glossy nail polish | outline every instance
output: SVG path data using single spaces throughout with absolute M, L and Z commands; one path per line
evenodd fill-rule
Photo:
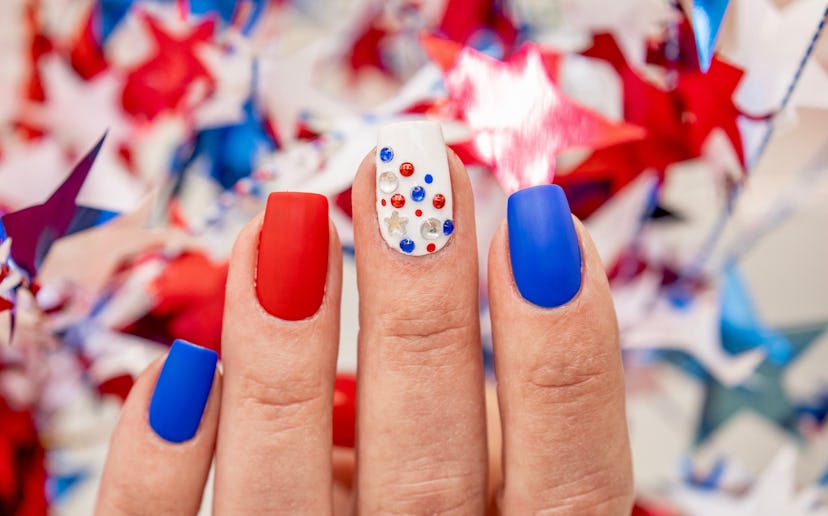
M 543 308 L 553 308 L 569 302 L 580 290 L 582 259 L 578 237 L 574 227 L 567 199 L 562 189 L 556 185 L 543 185 L 521 190 L 511 195 L 508 201 L 507 217 L 510 255 L 513 276 L 519 292 L 528 301 Z
M 157 435 L 170 442 L 179 443 L 191 439 L 197 432 L 212 386 L 218 357 L 214 351 L 177 339 L 171 347 L 168 355 L 160 373 L 149 405 L 149 423 Z
M 324 296 L 328 265 L 329 235 L 328 203 L 326 198 L 320 194 L 289 192 L 273 192 L 269 197 L 260 236 L 255 285 L 260 304 L 270 314 L 281 319 L 294 321 L 308 318 L 317 312 Z
M 379 227 L 384 240 L 393 249 L 406 255 L 419 256 L 435 253 L 445 246 L 454 230 L 452 192 L 446 149 L 439 123 L 428 121 L 411 121 L 386 125 L 379 130 L 376 158 L 376 202 Z

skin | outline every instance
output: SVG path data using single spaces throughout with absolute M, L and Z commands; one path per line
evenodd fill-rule
M 582 289 L 570 303 L 554 309 L 539 308 L 520 297 L 512 277 L 505 220 L 490 246 L 488 269 L 497 387 L 485 387 L 480 346 L 478 298 L 478 263 L 472 190 L 462 163 L 449 151 L 456 230 L 445 249 L 424 257 L 408 257 L 387 247 L 376 226 L 373 150 L 361 163 L 353 187 L 354 226 L 360 305 L 357 450 L 331 449 L 331 407 L 338 341 L 342 251 L 332 225 L 326 294 L 318 313 L 303 321 L 282 321 L 266 313 L 257 302 L 253 281 L 262 216 L 255 218 L 240 232 L 231 257 L 224 322 L 222 375 L 217 375 L 198 433 L 188 442 L 172 445 L 154 434 L 147 421 L 147 409 L 163 359 L 151 364 L 133 386 L 112 442 L 99 494 L 98 515 L 196 514 L 212 459 L 215 455 L 214 514 L 609 514 L 629 514 L 633 497 L 632 472 L 624 403 L 624 382 L 615 314 L 606 277 L 592 241 L 579 221 L 575 221 L 583 256 Z

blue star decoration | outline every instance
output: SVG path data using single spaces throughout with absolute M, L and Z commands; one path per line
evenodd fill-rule
M 76 199 L 93 165 L 106 137 L 105 133 L 97 143 L 78 163 L 66 179 L 45 202 L 3 215 L 0 219 L 0 239 L 12 238 L 10 253 L 10 264 L 22 271 L 31 279 L 35 277 L 54 242 L 61 238 L 105 223 L 117 216 L 115 212 L 77 205 Z
M 213 127 L 202 130 L 197 133 L 193 144 L 188 147 L 181 147 L 174 158 L 173 169 L 180 176 L 179 181 L 183 179 L 186 171 L 201 157 L 205 162 L 209 173 L 225 190 L 231 189 L 239 180 L 249 177 L 252 173 L 260 155 L 277 149 L 275 141 L 267 129 L 267 124 L 251 98 L 247 100 L 244 106 L 244 119 L 237 124 Z
M 256 25 L 268 4 L 267 0 L 248 0 L 242 3 L 235 0 L 190 0 L 188 4 L 190 13 L 197 15 L 215 15 L 226 24 L 231 24 L 234 16 L 243 4 L 250 4 L 250 9 L 245 11 L 246 17 L 242 30 L 243 34 L 247 35 Z M 99 39 L 104 44 L 131 10 L 137 0 L 98 0 L 95 12 Z M 174 0 L 154 0 L 160 3 L 170 3 Z
M 779 365 L 783 365 L 789 362 L 792 357 L 793 351 L 791 344 L 780 332 L 765 325 L 757 314 L 744 281 L 735 267 L 730 267 L 725 271 L 722 283 L 721 296 L 721 320 L 720 325 L 723 347 L 732 354 L 737 354 L 757 348 L 763 348 L 770 362 Z
M 800 354 L 808 349 L 828 328 L 828 321 L 779 330 L 771 328 L 762 322 L 754 310 L 750 295 L 736 268 L 732 267 L 725 271 L 722 280 L 721 315 L 720 325 L 723 348 L 732 353 L 739 353 L 751 349 L 762 348 L 767 356 L 749 379 L 741 385 L 729 387 L 719 382 L 693 357 L 684 352 L 665 350 L 654 353 L 654 358 L 672 363 L 705 386 L 705 397 L 695 440 L 699 445 L 741 409 L 752 410 L 795 436 L 798 431 L 798 424 L 805 414 L 824 422 L 828 413 L 828 391 L 823 404 L 818 400 L 807 406 L 790 399 L 782 384 L 782 378 L 787 368 Z
M 98 28 L 100 31 L 99 36 L 101 43 L 106 42 L 112 33 L 129 12 L 135 0 L 99 0 L 95 13 L 96 15 Z
M 729 0 L 694 0 L 692 8 L 692 24 L 696 42 L 700 69 L 705 73 L 709 70 L 712 60 L 722 21 L 729 5 Z
M 787 361 L 775 362 L 769 357 L 759 366 L 753 376 L 741 386 L 727 387 L 709 377 L 696 441 L 701 442 L 739 410 L 749 409 L 774 422 L 781 428 L 794 435 L 798 433 L 798 424 L 803 410 L 789 397 L 782 384 L 782 379 L 787 366 L 800 354 L 809 348 L 828 328 L 828 321 L 787 329 L 779 332 L 779 336 L 787 341 L 790 347 Z

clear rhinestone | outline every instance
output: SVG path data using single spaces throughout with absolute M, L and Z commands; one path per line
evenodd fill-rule
M 398 186 L 398 180 L 396 176 L 393 172 L 385 172 L 380 175 L 379 180 L 379 187 L 382 192 L 388 194 L 393 192 L 397 190 Z
M 434 240 L 438 238 L 442 233 L 442 225 L 438 219 L 433 218 L 429 218 L 422 224 L 421 229 L 421 233 L 423 237 L 429 240 Z

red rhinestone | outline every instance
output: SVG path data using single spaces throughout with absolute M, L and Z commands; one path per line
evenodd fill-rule
M 436 248 L 436 245 L 433 243 L 429 243 L 426 248 L 428 252 L 434 252 Z
M 418 209 L 415 211 L 415 215 L 418 217 L 422 216 L 422 210 Z
M 394 194 L 391 198 L 391 203 L 393 207 L 397 208 L 401 208 L 403 207 L 405 203 L 405 199 L 403 195 L 399 194 Z
M 444 207 L 445 203 L 445 197 L 441 194 L 436 194 L 433 198 L 433 206 L 438 209 L 440 209 Z
M 408 177 L 414 174 L 414 165 L 409 162 L 405 162 L 400 165 L 399 169 L 402 176 Z
M 387 203 L 385 199 L 382 199 L 381 201 L 381 205 L 384 206 L 386 206 Z

